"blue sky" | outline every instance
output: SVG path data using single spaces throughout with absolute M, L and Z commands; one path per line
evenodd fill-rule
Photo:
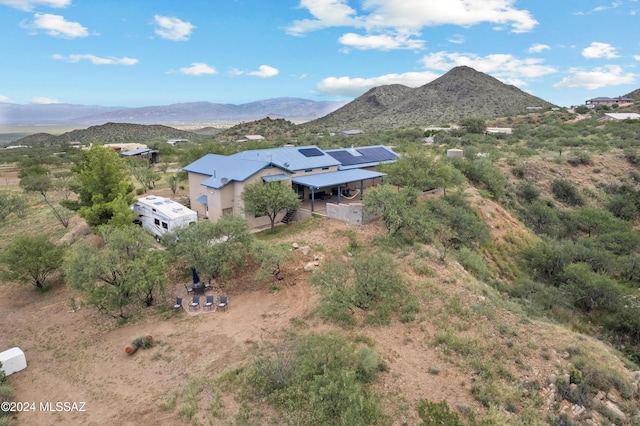
M 413 87 L 424 85 L 458 65 L 467 65 L 560 106 L 577 105 L 594 96 L 621 96 L 640 87 L 640 2 L 636 0 L 343 0 L 106 0 L 0 0 L 0 101 L 19 104 L 56 103 L 135 107 L 198 101 L 237 104 L 277 97 L 297 97 L 318 100 L 352 100 L 374 86 L 397 83 Z

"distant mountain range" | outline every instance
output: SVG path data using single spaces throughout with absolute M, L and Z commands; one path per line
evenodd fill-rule
M 168 125 L 234 123 L 261 119 L 267 117 L 274 118 L 282 118 L 295 122 L 303 122 L 319 118 L 344 105 L 347 102 L 327 101 L 315 101 L 299 98 L 275 98 L 236 105 L 205 102 L 195 102 L 174 104 L 163 106 L 152 106 L 136 108 L 95 106 L 64 104 L 33 104 L 25 105 L 6 103 L 0 103 L 0 125 L 77 125 L 83 127 L 107 123 L 158 124 Z
M 525 114 L 540 109 L 547 109 L 555 106 L 542 99 L 526 93 L 512 85 L 507 85 L 492 77 L 466 66 L 458 66 L 434 81 L 417 88 L 410 88 L 399 84 L 375 87 L 351 102 L 321 118 L 302 124 L 306 127 L 337 131 L 346 129 L 359 128 L 365 130 L 388 128 L 403 128 L 454 123 L 464 118 L 480 118 L 487 119 Z

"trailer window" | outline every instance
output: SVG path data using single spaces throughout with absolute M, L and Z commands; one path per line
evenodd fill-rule
M 168 229 L 168 224 L 166 222 L 162 222 L 162 228 L 167 229 Z
M 160 223 L 159 219 L 154 219 L 154 222 L 157 227 L 158 225 L 159 227 Z

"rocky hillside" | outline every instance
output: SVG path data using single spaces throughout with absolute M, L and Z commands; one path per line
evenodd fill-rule
M 400 85 L 383 86 L 374 88 L 343 107 L 319 119 L 303 124 L 307 127 L 336 131 L 357 128 L 366 130 L 386 128 L 402 128 L 453 123 L 463 118 L 480 118 L 489 119 L 527 113 L 532 108 L 549 108 L 554 106 L 546 101 L 526 93 L 514 86 L 505 84 L 492 77 L 464 65 L 453 69 L 444 75 L 428 84 L 414 89 Z
M 75 141 L 80 142 L 87 145 L 95 142 L 104 143 L 145 143 L 161 141 L 165 142 L 169 139 L 183 138 L 194 140 L 205 137 L 195 133 L 176 129 L 171 127 L 160 125 L 147 125 L 120 123 L 107 123 L 102 125 L 92 126 L 86 129 L 81 129 L 68 132 L 58 136 L 41 133 L 28 136 L 15 142 L 16 145 L 60 145 Z
M 624 96 L 624 97 L 631 98 L 635 99 L 636 101 L 640 101 L 640 89 L 637 89 L 635 90 Z

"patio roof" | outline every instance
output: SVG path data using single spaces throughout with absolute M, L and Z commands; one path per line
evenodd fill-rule
M 385 175 L 384 173 L 360 169 L 352 169 L 348 170 L 322 173 L 292 178 L 292 182 L 296 184 L 316 189 L 326 187 L 333 187 L 348 183 L 381 177 Z

